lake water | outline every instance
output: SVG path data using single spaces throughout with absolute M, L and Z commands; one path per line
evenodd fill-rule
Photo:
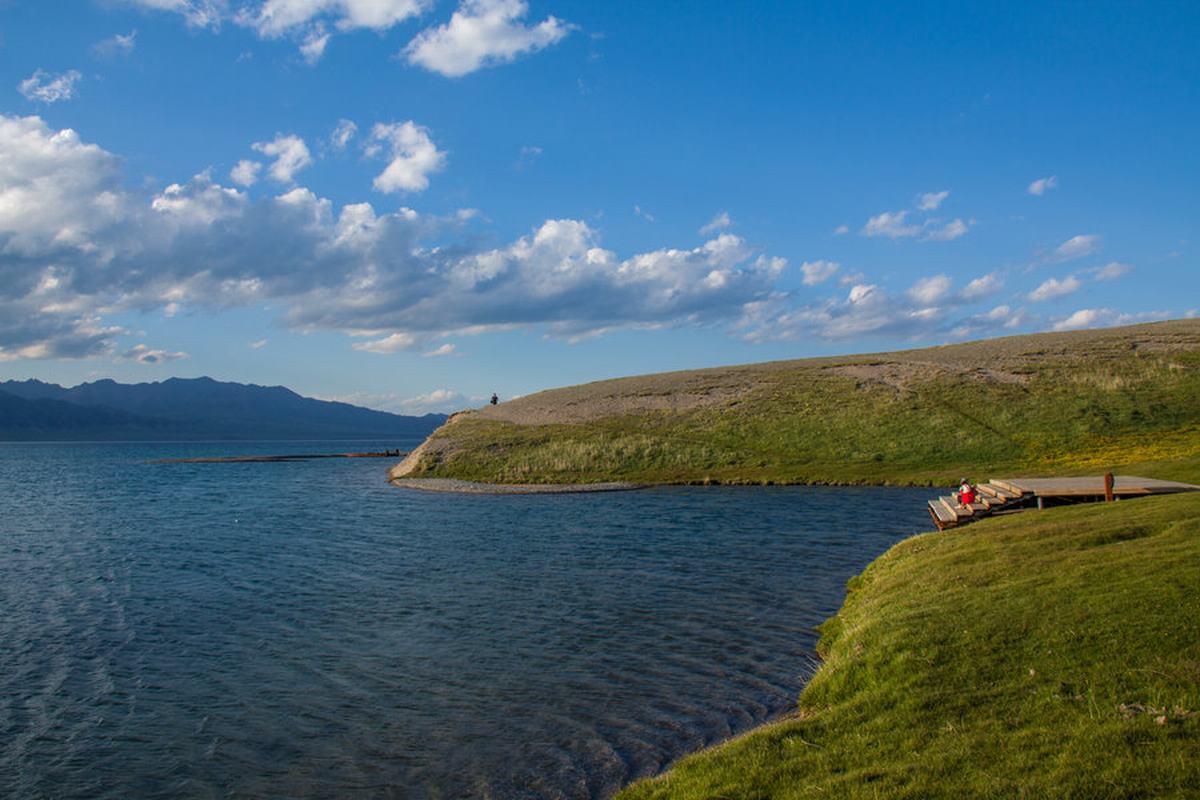
M 928 490 L 831 488 L 666 488 L 610 494 L 501 497 L 425 494 L 386 485 L 387 459 L 237 464 L 149 464 L 154 458 L 253 453 L 330 452 L 367 448 L 364 443 L 0 445 L 0 797 L 604 798 L 635 777 L 656 773 L 678 757 L 789 710 L 814 666 L 815 626 L 841 606 L 846 581 L 897 540 L 930 526 L 924 507 Z

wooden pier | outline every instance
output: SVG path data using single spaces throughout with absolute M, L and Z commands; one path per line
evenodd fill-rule
M 960 504 L 955 495 L 947 495 L 928 502 L 929 511 L 938 530 L 956 527 L 997 513 L 1069 503 L 1111 501 L 1153 495 L 1195 491 L 1200 491 L 1200 486 L 1135 476 L 1096 476 L 1092 477 L 994 479 L 978 486 L 976 501 L 968 506 Z

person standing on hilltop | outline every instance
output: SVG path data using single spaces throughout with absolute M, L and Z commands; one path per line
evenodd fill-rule
M 491 395 L 490 404 L 494 406 L 498 404 L 498 396 L 495 392 Z

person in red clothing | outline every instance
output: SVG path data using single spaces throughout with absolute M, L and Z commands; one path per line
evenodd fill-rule
M 976 501 L 976 493 L 975 489 L 969 482 L 967 478 L 963 478 L 961 482 L 960 489 L 958 495 L 959 504 L 965 507 Z

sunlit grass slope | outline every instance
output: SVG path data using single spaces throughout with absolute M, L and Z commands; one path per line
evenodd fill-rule
M 773 363 L 627 378 L 544 392 L 454 418 L 428 441 L 408 474 L 506 482 L 585 482 L 618 479 L 649 482 L 739 482 L 946 483 L 964 475 L 979 479 L 1002 473 L 1070 474 L 1134 468 L 1153 477 L 1180 478 L 1200 465 L 1200 320 L 1184 320 L 1116 329 L 1024 336 L 903 352 Z
M 844 608 L 821 628 L 824 664 L 801 695 L 799 715 L 685 759 L 666 775 L 632 786 L 620 798 L 950 798 L 973 797 L 1110 798 L 1200 796 L 1200 493 L 1031 512 L 987 520 L 954 532 L 919 536 L 897 545 L 852 582 Z

